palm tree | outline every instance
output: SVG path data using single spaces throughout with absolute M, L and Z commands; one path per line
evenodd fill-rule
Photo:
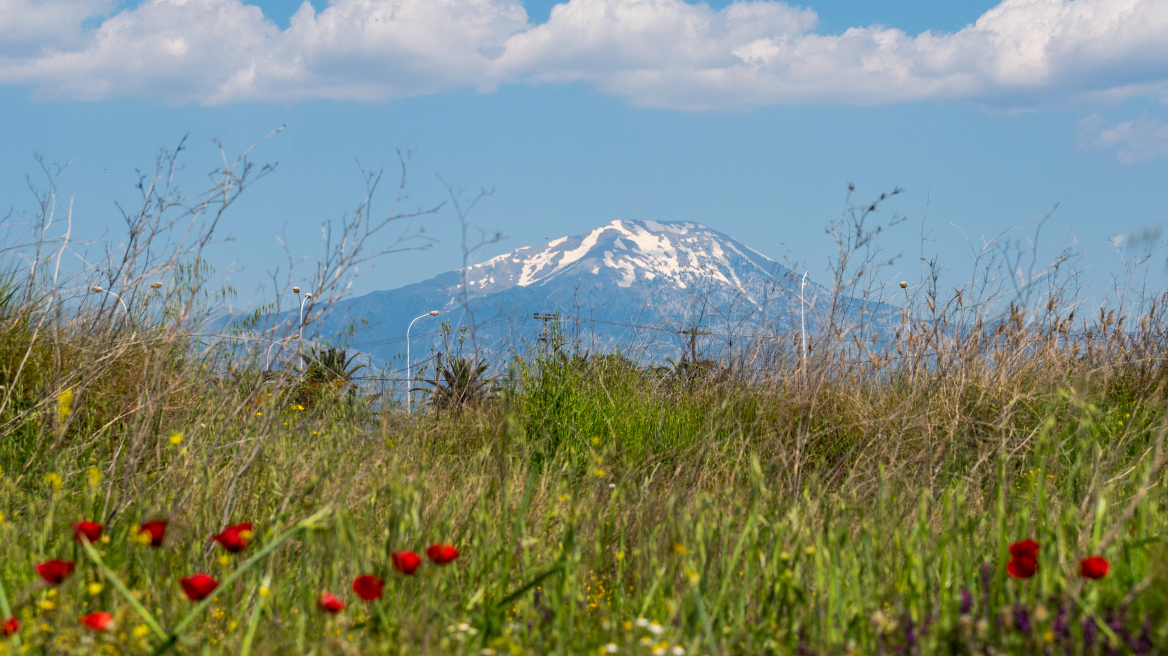
M 437 409 L 456 409 L 481 402 L 494 395 L 497 377 L 484 375 L 490 366 L 474 357 L 455 356 L 444 358 L 439 352 L 434 378 L 421 381 L 430 388 L 428 403 Z
M 696 361 L 692 361 L 683 356 L 679 359 L 667 358 L 668 366 L 657 366 L 655 370 L 671 383 L 688 386 L 711 376 L 716 368 L 716 363 L 712 360 L 703 358 Z
M 337 346 L 312 347 L 303 355 L 304 365 L 301 383 L 298 396 L 302 404 L 309 405 L 327 391 L 346 392 L 351 401 L 356 390 L 355 376 L 358 371 L 365 368 L 366 364 L 354 364 L 358 354 L 348 355 L 345 348 Z

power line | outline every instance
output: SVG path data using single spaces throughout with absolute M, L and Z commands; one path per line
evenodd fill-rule
M 490 320 L 476 325 L 476 329 L 490 328 L 515 323 L 521 321 L 526 320 L 526 317 L 521 316 L 517 317 L 503 318 Z M 405 337 L 392 337 L 351 344 L 349 346 L 356 347 L 375 346 L 402 343 L 407 341 Z M 446 331 L 440 330 L 435 330 L 422 333 L 417 333 L 410 339 L 416 339 L 428 337 L 438 337 L 444 335 Z

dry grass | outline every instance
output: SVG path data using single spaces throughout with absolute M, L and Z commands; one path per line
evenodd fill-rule
M 1161 653 L 1168 642 L 1164 382 L 1168 335 L 1159 298 L 1082 317 L 1056 292 L 1012 306 L 975 284 L 942 299 L 929 289 L 898 318 L 865 326 L 820 325 L 807 360 L 799 358 L 797 335 L 761 341 L 766 351 L 730 355 L 735 365 L 694 381 L 674 380 L 616 357 L 522 358 L 500 395 L 457 412 L 405 414 L 387 399 L 346 393 L 303 395 L 300 369 L 264 366 L 269 345 L 287 362 L 291 327 L 263 325 L 267 311 L 256 311 L 252 328 L 227 339 L 201 319 L 209 303 L 201 240 L 159 261 L 139 242 L 116 277 L 129 312 L 103 295 L 78 293 L 51 274 L 53 256 L 0 286 L 0 513 L 0 615 L 17 617 L 22 628 L 0 643 L 0 653 L 164 653 L 549 653 L 720 654 L 797 653 Z M 440 543 L 455 543 L 462 554 L 451 566 L 424 565 L 413 577 L 394 573 L 389 552 Z M 1025 537 L 1042 543 L 1037 574 L 1025 580 L 1008 577 L 1009 544 Z M 184 598 L 176 581 L 198 570 L 225 581 L 218 596 L 198 607 Z M 206 537 L 244 520 L 254 524 L 255 542 L 241 555 L 227 556 Z M 78 561 L 78 571 L 59 588 L 39 584 L 32 565 L 50 557 Z M 367 571 L 389 581 L 383 600 L 366 604 L 347 591 L 352 578 Z M 95 560 L 73 538 L 70 525 L 83 518 L 106 526 Z M 353 250 L 328 260 L 316 296 L 342 289 Z M 165 545 L 154 551 L 134 538 L 137 524 L 160 516 L 171 522 Z M 1109 575 L 1093 582 L 1079 577 L 1079 559 L 1097 553 L 1112 562 Z M 77 616 L 99 610 L 115 614 L 115 629 L 99 635 L 80 627 Z M 836 292 L 862 279 L 863 258 L 841 260 Z M 323 591 L 339 594 L 349 606 L 335 617 L 316 610 Z M 164 270 L 169 277 L 156 296 L 149 286 Z M 840 246 L 860 253 L 868 242 Z

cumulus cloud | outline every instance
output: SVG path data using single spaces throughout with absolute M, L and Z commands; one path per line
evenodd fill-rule
M 318 14 L 306 1 L 283 31 L 243 0 L 148 0 L 83 27 L 84 21 L 111 9 L 107 0 L 0 0 L 0 25 L 37 25 L 20 44 L 0 39 L 0 82 L 30 84 L 41 96 L 70 98 L 147 97 L 178 104 L 326 98 L 374 101 L 468 87 L 486 91 L 505 83 L 585 82 L 637 105 L 691 110 L 732 109 L 791 103 L 883 103 L 961 99 L 1011 107 L 1061 103 L 1069 99 L 1163 94 L 1168 82 L 1168 0 L 1006 0 L 957 32 L 910 35 L 889 26 L 858 26 L 839 34 L 819 34 L 815 12 L 773 0 L 740 0 L 720 10 L 682 0 L 569 0 L 554 7 L 547 23 L 531 25 L 520 0 L 334 0 Z
M 0 0 L 0 63 L 6 57 L 25 57 L 37 55 L 41 47 L 50 44 L 67 47 L 80 45 L 84 21 L 106 14 L 117 6 L 115 0 Z
M 1168 156 L 1168 124 L 1156 118 L 1145 117 L 1109 125 L 1098 114 L 1094 114 L 1079 121 L 1081 146 L 1116 150 L 1118 161 L 1129 165 L 1160 157 Z
M 878 103 L 959 98 L 1019 104 L 1168 79 L 1168 2 L 1157 0 L 1006 0 L 955 34 L 927 32 L 915 36 L 884 26 L 856 27 L 834 36 L 814 33 L 815 14 L 774 2 L 736 3 L 718 12 L 676 0 L 572 0 L 555 8 L 548 22 L 513 36 L 498 63 L 502 71 L 521 78 L 586 80 L 641 105 L 696 109 L 790 103 Z

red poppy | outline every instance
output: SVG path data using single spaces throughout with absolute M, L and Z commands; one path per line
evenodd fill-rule
M 139 527 L 139 535 L 149 535 L 149 546 L 154 547 L 158 547 L 162 546 L 168 524 L 168 520 L 157 520 L 144 523 Z
M 45 582 L 51 585 L 59 585 L 74 571 L 74 563 L 69 561 L 54 560 L 50 560 L 35 565 L 35 569 Z
M 452 545 L 444 544 L 434 544 L 427 548 L 426 553 L 428 558 L 434 563 L 440 565 L 444 565 L 449 563 L 458 558 L 459 554 L 458 550 Z
M 97 632 L 104 632 L 109 630 L 113 624 L 113 615 L 107 612 L 95 612 L 81 617 L 80 620 L 85 626 Z
M 1012 558 L 1007 564 L 1007 573 L 1014 578 L 1025 579 L 1034 576 L 1038 569 L 1037 555 L 1040 549 L 1040 544 L 1030 538 L 1009 545 L 1009 551 Z
M 1100 579 L 1107 575 L 1109 568 L 1109 563 L 1105 558 L 1098 556 L 1091 556 L 1080 561 L 1080 570 L 1081 576 L 1090 579 Z
M 237 553 L 245 549 L 253 536 L 251 523 L 243 523 L 226 528 L 220 533 L 211 538 L 217 542 L 227 551 L 231 553 Z
M 1014 578 L 1024 579 L 1032 577 L 1037 571 L 1038 567 L 1036 559 L 1026 558 L 1018 558 L 1007 563 L 1007 573 Z
M 371 574 L 364 574 L 355 578 L 352 584 L 352 589 L 363 601 L 372 601 L 378 599 L 382 596 L 384 586 L 384 582 L 376 576 Z
M 422 562 L 419 555 L 411 551 L 402 551 L 398 552 L 391 552 L 394 569 L 406 575 L 413 575 Z
M 318 599 L 318 606 L 321 610 L 335 615 L 345 608 L 345 603 L 332 594 L 327 592 L 323 592 Z
M 216 580 L 206 574 L 198 573 L 190 577 L 181 579 L 180 583 L 186 596 L 192 601 L 200 601 L 206 598 L 215 591 L 219 584 Z
M 1040 549 L 1040 545 L 1032 539 L 1026 539 L 1009 545 L 1009 551 L 1012 557 L 1016 558 L 1023 556 L 1036 559 Z
M 17 633 L 20 627 L 20 621 L 14 616 L 4 621 L 0 626 L 0 637 L 8 637 Z
M 103 526 L 97 523 L 83 520 L 79 521 L 74 524 L 74 537 L 79 543 L 83 537 L 91 543 L 95 543 L 100 540 L 103 530 Z

